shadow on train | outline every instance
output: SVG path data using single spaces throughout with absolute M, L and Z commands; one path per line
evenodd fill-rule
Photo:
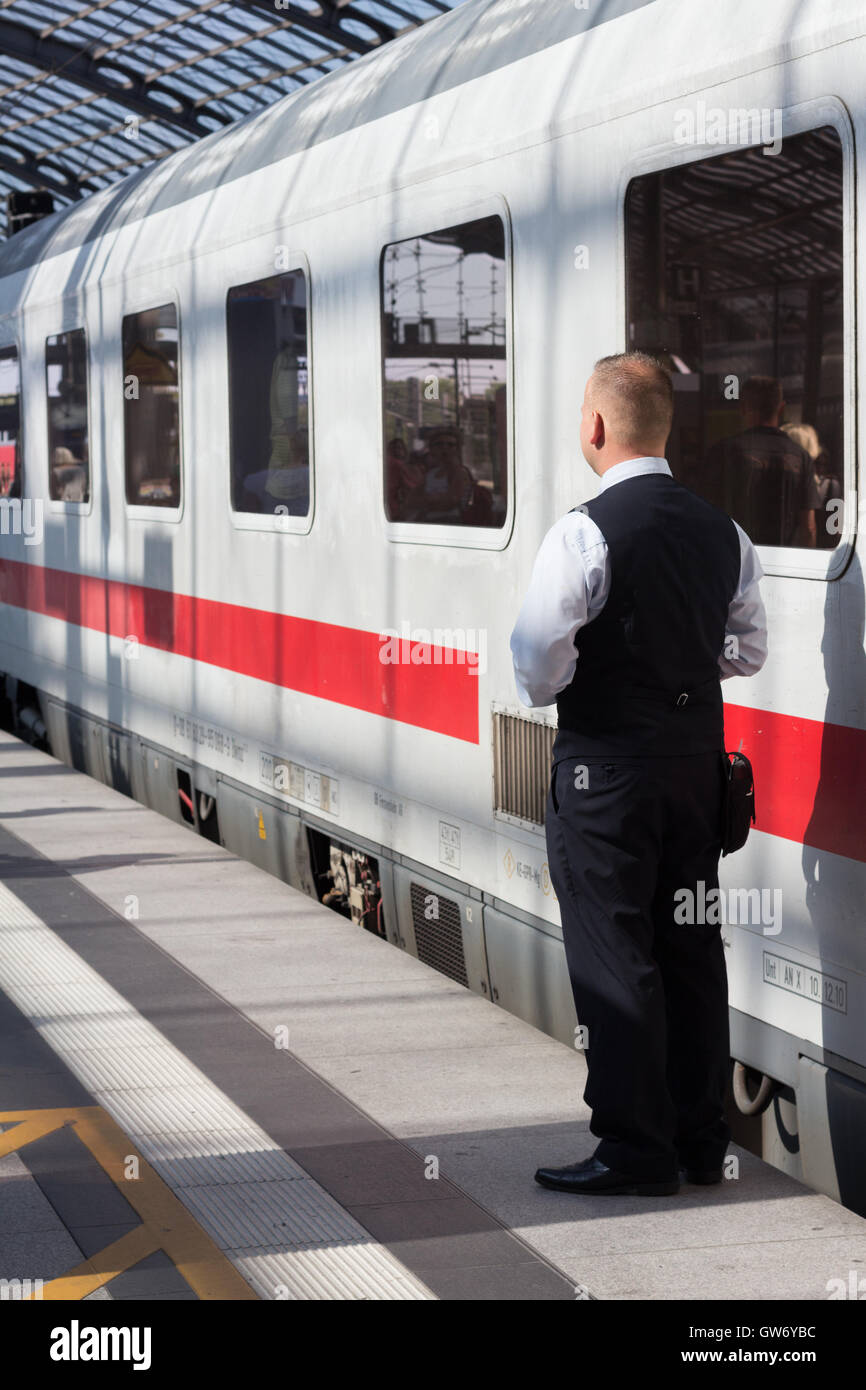
M 862 939 L 866 924 L 863 904 L 852 891 L 851 865 L 846 857 L 813 847 L 832 840 L 842 805 L 856 804 L 856 789 L 866 793 L 866 760 L 860 740 L 856 745 L 857 762 L 852 766 L 849 747 L 841 756 L 837 728 L 866 726 L 866 603 L 862 570 L 858 556 L 854 554 L 841 584 L 827 584 L 821 648 L 828 694 L 825 712 L 818 787 L 803 846 L 802 862 L 806 888 L 806 898 L 823 964 L 825 943 L 840 932 L 840 904 L 847 905 L 849 920 L 844 924 L 853 939 Z M 863 1148 L 866 1131 L 866 1088 L 830 1067 L 826 1077 L 826 1106 L 840 1196 L 840 1201 L 866 1216 Z M 861 860 L 866 858 L 866 845 L 861 814 L 857 817 Z M 832 974 L 832 956 L 826 964 Z M 858 706 L 852 709 L 852 695 Z

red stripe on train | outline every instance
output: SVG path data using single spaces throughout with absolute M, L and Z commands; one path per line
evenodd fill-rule
M 382 637 L 377 633 L 19 562 L 3 559 L 0 563 L 0 602 L 122 638 L 134 634 L 142 644 L 323 699 L 473 743 L 479 743 L 478 678 L 467 662 L 455 658 L 455 649 L 414 642 L 405 646 L 416 663 L 382 663 Z
M 118 637 L 134 634 L 144 644 L 307 694 L 477 744 L 479 740 L 478 679 L 466 664 L 382 664 L 380 634 L 7 560 L 0 560 L 0 601 Z M 866 853 L 860 787 L 866 783 L 866 731 L 726 703 L 725 710 L 726 747 L 742 749 L 754 763 L 758 830 L 865 863 Z M 432 648 L 441 663 L 448 649 Z M 413 643 L 417 661 L 422 644 Z
M 866 782 L 866 731 L 757 709 L 725 704 L 725 740 L 728 750 L 741 749 L 751 759 L 755 776 L 756 828 L 770 834 L 866 863 L 862 788 Z

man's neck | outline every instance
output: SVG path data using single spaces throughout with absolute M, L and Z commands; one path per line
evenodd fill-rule
M 660 474 L 671 475 L 670 467 L 665 458 L 659 455 L 640 455 L 620 462 L 606 469 L 599 482 L 599 493 L 621 481 L 648 474 Z
M 594 469 L 598 476 L 603 477 L 610 469 L 625 463 L 633 462 L 640 459 L 664 457 L 664 454 L 650 448 L 644 451 L 635 449 L 630 452 L 623 452 L 612 458 L 605 458 L 604 463 Z

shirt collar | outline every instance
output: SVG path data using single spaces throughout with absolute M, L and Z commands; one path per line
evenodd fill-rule
M 643 456 L 624 461 L 608 469 L 601 477 L 598 491 L 600 493 L 616 483 L 639 476 L 656 473 L 672 476 L 671 471 L 666 459 L 659 457 Z

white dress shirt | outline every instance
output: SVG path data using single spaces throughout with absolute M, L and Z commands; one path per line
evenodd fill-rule
M 522 702 L 530 706 L 549 706 L 574 677 L 578 654 L 573 642 L 578 630 L 599 615 L 610 592 L 611 572 L 607 543 L 598 527 L 585 512 L 577 510 L 562 517 L 546 534 L 535 560 L 530 584 L 510 641 L 517 689 Z M 758 583 L 764 575 L 754 548 L 745 532 L 734 521 L 740 541 L 740 580 L 727 612 L 725 649 L 719 654 L 720 679 L 758 672 L 767 658 L 766 617 Z M 653 473 L 672 474 L 666 459 L 642 456 L 613 466 L 602 475 L 599 493 L 627 479 Z

